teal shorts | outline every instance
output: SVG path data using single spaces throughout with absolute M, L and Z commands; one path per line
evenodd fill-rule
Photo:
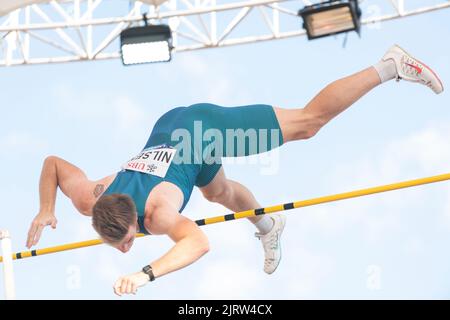
M 272 106 L 260 104 L 234 107 L 226 107 L 205 103 L 201 103 L 186 107 L 180 107 L 173 109 L 162 116 L 157 122 L 145 147 L 163 144 L 175 146 L 179 149 L 185 145 L 185 150 L 179 150 L 177 164 L 192 168 L 184 168 L 191 174 L 195 174 L 195 185 L 199 187 L 207 185 L 214 177 L 221 167 L 221 158 L 247 156 L 269 151 L 283 144 L 283 138 L 279 124 Z

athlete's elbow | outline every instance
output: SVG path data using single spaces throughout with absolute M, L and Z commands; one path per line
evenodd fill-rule
M 210 248 L 209 241 L 207 237 L 203 234 L 202 236 L 197 239 L 196 244 L 196 249 L 200 256 L 202 256 L 209 252 Z
M 198 254 L 198 258 L 202 257 L 208 253 L 209 251 L 209 246 L 206 246 L 199 248 Z
M 202 255 L 204 255 L 209 252 L 210 249 L 209 242 L 207 243 L 201 247 L 201 251 Z

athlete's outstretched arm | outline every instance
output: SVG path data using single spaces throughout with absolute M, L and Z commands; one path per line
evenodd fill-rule
M 181 215 L 177 212 L 176 220 L 167 228 L 167 235 L 176 243 L 165 255 L 151 263 L 155 277 L 160 277 L 174 271 L 184 268 L 197 260 L 209 251 L 209 242 L 207 237 L 195 222 Z
M 39 183 L 40 207 L 38 214 L 34 219 L 29 230 L 26 244 L 28 248 L 36 244 L 39 240 L 44 227 L 50 225 L 56 229 L 57 220 L 55 216 L 55 207 L 57 188 L 59 186 L 63 193 L 71 199 L 77 209 L 84 214 L 88 215 L 85 196 L 92 184 L 87 178 L 82 170 L 66 161 L 56 156 L 49 156 L 44 161 Z
M 152 234 L 161 233 L 167 234 L 176 244 L 164 255 L 150 264 L 152 267 L 155 278 L 157 278 L 190 265 L 209 251 L 209 243 L 207 237 L 194 221 L 182 216 L 174 208 L 166 208 L 164 209 L 158 209 L 157 215 L 152 218 L 153 229 L 159 231 L 156 233 L 153 230 Z M 119 278 L 114 285 L 114 290 L 116 294 L 121 295 L 127 293 L 135 293 L 138 287 L 145 285 L 149 280 L 147 275 L 141 271 L 124 277 Z

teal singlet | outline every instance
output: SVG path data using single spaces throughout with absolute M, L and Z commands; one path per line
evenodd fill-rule
M 234 107 L 223 107 L 212 104 L 201 103 L 186 107 L 178 107 L 169 111 L 158 119 L 143 150 L 137 158 L 153 157 L 162 163 L 170 158 L 169 152 L 165 153 L 159 153 L 160 149 L 174 148 L 173 158 L 165 172 L 159 176 L 151 172 L 153 164 L 148 164 L 146 172 L 135 171 L 131 168 L 134 164 L 121 170 L 104 194 L 126 194 L 132 198 L 136 206 L 140 232 L 148 234 L 144 226 L 145 203 L 152 189 L 162 181 L 172 182 L 183 192 L 184 200 L 180 212 L 184 209 L 191 195 L 194 185 L 198 187 L 206 186 L 214 177 L 221 168 L 221 157 L 231 157 L 246 156 L 271 150 L 281 145 L 283 141 L 281 130 L 272 106 L 268 105 L 254 105 Z M 238 138 L 234 133 L 244 133 L 248 134 L 244 140 Z M 250 143 L 250 136 L 254 138 L 254 143 Z M 215 145 L 220 147 L 212 147 L 220 140 L 221 144 Z

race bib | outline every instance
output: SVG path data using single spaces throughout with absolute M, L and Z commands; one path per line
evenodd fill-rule
M 171 163 L 176 153 L 176 149 L 168 146 L 163 145 L 161 146 L 151 147 L 143 150 L 140 154 L 130 160 L 123 165 L 122 166 L 122 170 L 123 169 L 141 172 L 153 175 L 164 178 Z

